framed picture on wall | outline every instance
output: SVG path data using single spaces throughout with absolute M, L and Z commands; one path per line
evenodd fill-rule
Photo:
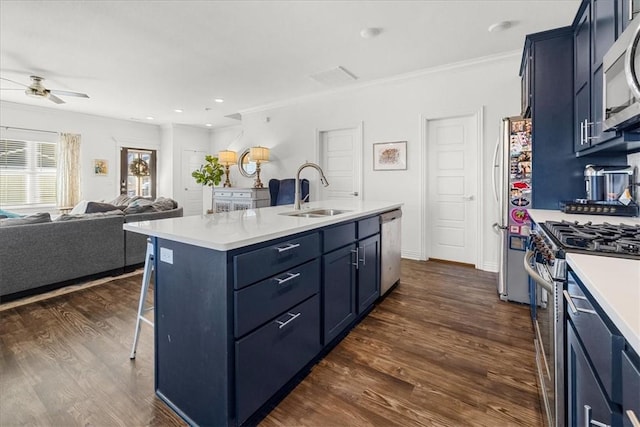
M 400 142 L 395 142 L 373 143 L 373 170 L 407 170 L 407 141 L 398 141 Z
M 108 161 L 104 159 L 94 159 L 94 175 L 99 176 L 107 176 L 108 174 Z

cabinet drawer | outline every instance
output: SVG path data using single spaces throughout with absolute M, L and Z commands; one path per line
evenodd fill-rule
M 314 233 L 291 239 L 273 245 L 238 255 L 234 256 L 234 267 L 235 289 L 239 289 L 250 284 L 277 274 L 288 269 L 312 259 L 320 255 L 320 241 L 318 233 Z
M 631 417 L 634 416 L 638 419 L 640 419 L 640 366 L 635 366 L 632 361 L 631 356 L 625 352 L 622 355 L 622 398 L 623 426 L 628 427 L 632 427 Z M 627 412 L 632 410 L 633 414 Z
M 351 243 L 356 240 L 356 223 L 354 222 L 349 223 L 336 226 L 323 230 L 323 237 L 324 239 L 323 254 Z
M 567 289 L 572 301 L 579 311 L 575 313 L 568 306 L 566 311 L 572 322 L 589 358 L 609 397 L 612 401 L 620 403 L 621 392 L 620 363 L 620 357 L 624 344 L 623 337 L 612 331 L 596 311 L 594 307 L 572 275 L 570 273 Z
M 380 221 L 379 216 L 369 218 L 357 221 L 357 227 L 358 239 L 361 239 L 370 236 L 374 234 L 379 233 L 380 229 Z
M 314 260 L 242 289 L 235 292 L 235 336 L 240 337 L 266 321 L 278 315 L 288 308 L 319 292 L 320 284 L 320 258 Z
M 214 197 L 232 197 L 233 195 L 233 193 L 229 191 L 217 191 L 215 192 L 214 193 Z
M 234 197 L 239 198 L 252 198 L 252 192 L 235 192 L 234 195 Z
M 238 424 L 242 423 L 319 353 L 320 349 L 320 313 L 319 296 L 317 295 L 288 311 L 236 343 L 236 399 Z

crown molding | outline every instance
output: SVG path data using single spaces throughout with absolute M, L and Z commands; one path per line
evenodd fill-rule
M 434 67 L 419 70 L 390 77 L 383 78 L 335 89 L 324 91 L 280 101 L 240 110 L 237 112 L 244 115 L 290 106 L 306 102 L 326 96 L 354 91 L 368 87 L 381 85 L 423 77 L 429 75 L 478 65 L 487 63 L 498 62 L 515 57 L 520 58 L 522 53 L 520 50 L 516 50 L 472 59 Z

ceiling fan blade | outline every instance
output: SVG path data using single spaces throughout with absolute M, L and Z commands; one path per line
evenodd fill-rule
M 2 77 L 0 77 L 0 80 L 3 80 L 17 84 L 24 87 L 29 87 L 29 86 L 19 82 Z
M 54 95 L 49 92 L 48 94 L 47 92 L 47 98 L 57 104 L 63 104 L 66 102 Z
M 66 96 L 72 96 L 85 98 L 89 98 L 90 97 L 86 94 L 77 92 L 58 90 L 50 90 L 49 92 L 53 94 L 56 94 Z
M 0 90 L 17 90 L 24 91 L 24 89 L 20 88 L 4 88 L 0 87 Z

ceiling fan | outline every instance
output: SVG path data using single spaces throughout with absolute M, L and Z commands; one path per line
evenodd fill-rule
M 7 81 L 26 87 L 25 94 L 29 96 L 46 98 L 57 104 L 62 104 L 66 102 L 56 95 L 81 97 L 84 98 L 90 98 L 87 94 L 77 92 L 60 90 L 48 89 L 41 83 L 46 79 L 33 75 L 30 77 L 32 81 L 31 85 L 27 85 L 6 78 L 0 77 L 1 80 Z M 23 89 L 4 88 L 0 88 L 2 90 L 21 90 Z

